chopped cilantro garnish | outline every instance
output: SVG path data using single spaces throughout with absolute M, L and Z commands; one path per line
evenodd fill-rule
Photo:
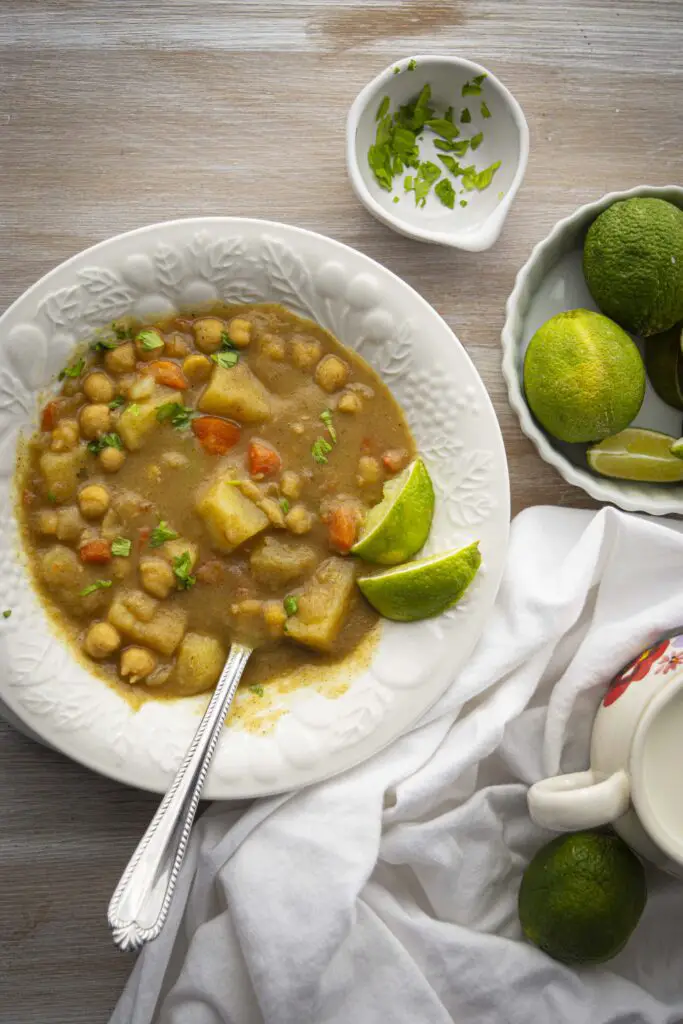
M 150 547 L 155 548 L 160 546 L 167 541 L 173 540 L 178 538 L 178 534 L 168 526 L 166 521 L 161 520 L 158 525 L 152 531 L 149 540 Z
M 109 408 L 112 410 L 122 407 L 125 403 L 125 398 L 121 395 L 117 395 L 109 404 Z
M 234 367 L 239 362 L 239 353 L 232 349 L 230 349 L 212 354 L 211 358 L 217 365 L 227 369 Z
M 264 689 L 262 685 L 258 684 L 253 685 L 249 686 L 249 691 L 260 697 L 264 696 Z
M 5 609 L 2 613 L 3 618 L 7 619 L 11 617 L 12 613 L 12 609 Z
M 287 515 L 290 509 L 290 504 L 288 500 L 284 498 L 279 499 L 279 503 L 280 507 L 285 515 Z
M 141 346 L 144 350 L 149 351 L 163 347 L 164 343 L 162 339 L 159 336 L 157 331 L 152 329 L 147 329 L 139 332 L 135 341 L 140 342 Z
M 471 113 L 467 107 L 462 110 L 460 118 L 461 123 L 471 123 Z
M 192 559 L 189 551 L 185 551 L 179 556 L 173 558 L 173 571 L 177 580 L 179 589 L 188 589 L 195 585 L 196 581 L 196 577 L 190 574 Z
M 481 94 L 481 81 L 483 81 L 482 75 L 465 83 L 462 88 L 461 93 L 463 97 L 471 95 L 475 96 Z
M 327 429 L 331 440 L 334 445 L 337 441 L 337 434 L 332 422 L 332 414 L 330 410 L 326 409 L 320 414 L 320 418 Z
M 139 415 L 140 407 L 137 403 L 133 403 L 128 406 L 127 410 L 130 414 L 134 416 Z
M 290 596 L 285 597 L 283 602 L 285 613 L 286 611 L 287 616 L 291 616 L 297 613 L 298 609 L 298 601 L 296 597 L 292 595 L 288 595 Z
M 435 194 L 446 207 L 453 209 L 455 200 L 455 192 L 451 183 L 450 180 L 444 177 L 435 187 Z
M 95 352 L 112 350 L 118 347 L 118 341 L 114 339 L 99 339 L 90 345 L 90 349 Z
M 500 191 L 497 197 L 499 201 L 503 199 L 504 197 L 504 192 L 502 191 Z
M 445 120 L 452 124 L 454 123 L 453 112 L 453 107 L 449 106 L 446 111 L 444 115 L 444 120 Z
M 415 204 L 422 207 L 425 205 L 427 197 L 432 185 L 437 181 L 441 174 L 440 168 L 435 164 L 429 161 L 425 161 L 420 164 L 417 175 L 405 179 L 404 186 L 406 191 L 413 191 L 415 194 Z
M 481 86 L 481 85 L 488 75 L 485 73 L 483 73 L 474 77 L 472 80 L 473 84 Z
M 111 326 L 118 340 L 132 339 L 134 333 L 132 327 L 125 327 L 114 322 L 113 322 Z
M 479 148 L 483 140 L 483 133 L 479 132 L 474 136 L 470 139 L 470 145 L 472 150 L 474 151 Z
M 126 557 L 130 555 L 132 545 L 132 541 L 129 539 L 121 537 L 116 537 L 111 544 L 111 551 L 113 555 L 120 557 Z
M 445 118 L 432 118 L 425 122 L 425 126 L 430 128 L 435 134 L 448 141 L 451 142 L 459 135 L 459 128 L 450 121 Z
M 379 121 L 385 117 L 388 112 L 390 105 L 390 98 L 387 94 L 383 99 L 377 111 L 375 120 Z
M 319 437 L 314 442 L 311 449 L 311 453 L 315 461 L 319 464 L 323 464 L 328 463 L 327 454 L 332 451 L 332 446 L 325 438 Z
M 111 447 L 123 450 L 123 443 L 120 437 L 116 432 L 102 434 L 98 439 L 89 442 L 87 446 L 88 451 L 96 455 L 107 447 Z
M 468 203 L 468 201 L 463 199 L 459 201 L 459 205 L 464 208 L 467 207 Z
M 399 74 L 401 70 L 400 66 L 395 66 L 393 69 L 393 73 L 394 75 Z
M 54 492 L 50 491 L 48 491 L 46 497 L 47 495 L 47 500 L 52 504 L 56 504 L 57 502 L 57 497 Z
M 470 140 L 465 139 L 460 141 L 455 141 L 451 146 L 451 151 L 455 153 L 457 157 L 462 157 L 466 155 L 468 149 L 470 144 Z
M 454 157 L 439 154 L 439 158 L 450 172 L 455 176 L 459 176 L 462 172 L 460 165 Z
M 60 381 L 66 378 L 77 378 L 81 376 L 85 368 L 85 360 L 82 356 L 76 363 L 71 366 L 65 368 L 59 373 L 58 378 Z
M 482 191 L 490 185 L 496 171 L 500 166 L 502 162 L 498 161 L 478 173 L 473 164 L 463 170 L 462 179 L 462 184 L 466 191 L 471 191 L 475 190 Z
M 185 407 L 182 403 L 174 402 L 169 402 L 161 405 L 157 410 L 156 417 L 159 422 L 164 422 L 169 421 L 174 428 L 179 429 L 184 429 L 188 427 L 195 414 L 193 409 Z
M 394 203 L 398 203 L 400 200 L 399 196 L 394 196 L 392 202 Z
M 221 348 L 224 350 L 233 350 L 238 351 L 234 343 L 230 337 L 228 331 L 226 330 L 221 333 Z
M 417 63 L 415 59 L 411 58 L 407 66 L 407 70 L 412 71 L 416 69 L 417 65 Z
M 484 119 L 487 119 L 491 117 L 491 113 L 485 101 L 482 101 L 480 107 L 481 114 Z
M 91 584 L 87 586 L 80 591 L 80 596 L 85 597 L 101 589 L 106 589 L 112 586 L 112 580 L 97 579 Z

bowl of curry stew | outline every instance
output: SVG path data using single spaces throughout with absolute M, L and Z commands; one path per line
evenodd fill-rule
M 255 647 L 210 771 L 207 794 L 212 797 L 251 796 L 307 784 L 349 767 L 378 750 L 427 710 L 466 662 L 495 597 L 505 549 L 509 514 L 506 462 L 498 425 L 483 384 L 455 336 L 429 305 L 385 268 L 337 242 L 292 227 L 239 218 L 206 218 L 158 225 L 108 240 L 56 269 L 7 310 L 1 321 L 0 488 L 6 525 L 0 546 L 7 580 L 0 623 L 1 701 L 37 735 L 90 767 L 142 788 L 164 791 L 173 776 L 221 671 L 232 639 L 244 640 Z M 484 566 L 462 603 L 439 617 L 411 623 L 384 622 L 359 591 L 356 577 L 368 567 L 351 550 L 384 490 L 419 455 L 433 479 L 437 505 L 425 555 L 479 541 Z

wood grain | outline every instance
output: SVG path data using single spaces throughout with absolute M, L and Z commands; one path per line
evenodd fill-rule
M 366 252 L 412 284 L 440 311 L 468 350 L 488 387 L 503 429 L 510 466 L 513 511 L 536 503 L 588 505 L 587 497 L 562 482 L 521 435 L 507 402 L 499 365 L 504 303 L 519 267 L 557 219 L 606 191 L 641 184 L 681 183 L 683 127 L 680 111 L 683 40 L 683 5 L 677 0 L 605 0 L 601 2 L 510 0 L 280 0 L 273 2 L 149 0 L 114 4 L 99 0 L 4 0 L 0 22 L 0 306 L 4 307 L 58 262 L 107 236 L 159 220 L 197 214 L 245 214 L 282 220 L 331 235 Z M 131 964 L 111 947 L 103 915 L 111 890 L 156 801 L 98 778 L 0 724 L 0 796 L 4 813 L 0 842 L 0 1022 L 95 1022 L 107 1019 Z M 373 220 L 355 199 L 345 179 L 343 122 L 352 99 L 369 78 L 399 56 L 432 52 L 457 53 L 484 63 L 509 86 L 525 110 L 532 135 L 528 173 L 500 241 L 492 251 L 475 255 L 448 251 L 399 237 Z

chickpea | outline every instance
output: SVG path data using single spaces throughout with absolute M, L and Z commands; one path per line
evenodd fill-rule
M 288 513 L 285 517 L 285 523 L 287 528 L 293 533 L 299 535 L 309 532 L 313 524 L 313 515 L 304 505 L 295 505 Z
M 162 333 L 158 329 L 152 328 L 144 328 L 136 337 L 134 343 L 135 351 L 137 359 L 145 362 L 157 359 L 164 353 L 164 341 Z
M 236 616 L 256 616 L 261 614 L 264 602 L 254 598 L 250 599 L 245 599 L 231 605 L 231 613 Z
M 90 626 L 85 638 L 83 645 L 87 654 L 96 659 L 102 659 L 113 653 L 121 645 L 121 637 L 117 630 L 110 624 L 106 622 L 97 622 Z
M 381 468 L 377 459 L 371 456 L 361 456 L 358 465 L 358 473 L 357 480 L 360 486 L 365 486 L 375 484 L 380 480 Z
M 161 461 L 166 467 L 177 469 L 187 468 L 190 463 L 189 458 L 180 452 L 174 451 L 163 452 L 161 456 Z
M 265 601 L 262 612 L 264 620 L 270 634 L 275 637 L 283 635 L 287 616 L 282 601 Z
M 81 432 L 86 439 L 95 439 L 101 434 L 110 430 L 111 426 L 111 414 L 107 405 L 103 404 L 94 404 L 84 406 L 80 413 L 79 419 Z
M 136 366 L 136 353 L 134 344 L 129 341 L 111 350 L 107 351 L 104 357 L 104 363 L 105 367 L 110 373 L 119 374 L 132 372 Z
M 100 466 L 104 472 L 111 473 L 117 472 L 124 464 L 126 457 L 125 452 L 114 447 L 108 446 L 99 453 L 98 458 Z
M 191 354 L 184 359 L 182 366 L 183 372 L 186 378 L 193 384 L 204 382 L 210 376 L 212 368 L 211 362 L 206 356 L 198 354 Z
M 174 587 L 175 579 L 172 567 L 164 558 L 151 557 L 140 560 L 140 577 L 143 588 L 152 596 L 162 599 L 166 598 Z
M 344 392 L 340 397 L 337 403 L 337 410 L 344 413 L 351 414 L 355 414 L 361 411 L 362 407 L 362 400 L 359 395 L 352 392 Z
M 108 623 L 93 623 L 87 633 L 83 642 L 83 648 L 90 657 L 109 657 L 121 644 L 121 638 L 118 631 Z
M 279 362 L 284 361 L 286 353 L 286 348 L 285 341 L 276 335 L 268 334 L 262 338 L 260 350 L 263 355 L 273 360 Z
M 235 317 L 230 322 L 228 328 L 228 335 L 230 340 L 236 347 L 241 349 L 248 347 L 252 339 L 252 324 L 246 319 L 239 317 Z
M 68 419 L 64 419 L 57 424 L 52 432 L 51 450 L 56 451 L 64 451 L 73 449 L 78 443 L 80 435 L 78 423 L 74 420 Z
M 129 677 L 129 681 L 132 685 L 150 675 L 157 668 L 157 658 L 151 651 L 141 647 L 129 647 L 122 652 L 120 662 L 120 676 Z
M 41 534 L 49 536 L 53 536 L 57 534 L 58 520 L 58 512 L 53 509 L 43 509 L 38 512 L 36 519 L 36 527 Z
M 83 385 L 83 390 L 87 398 L 94 403 L 108 403 L 112 401 L 115 391 L 113 383 L 106 374 L 100 371 L 96 371 L 89 374 L 86 378 Z
M 316 339 L 303 336 L 294 336 L 291 342 L 291 356 L 293 364 L 301 370 L 311 369 L 320 359 L 322 349 L 320 344 Z
M 265 513 L 272 525 L 278 528 L 284 528 L 285 524 L 285 519 L 283 511 L 278 502 L 272 498 L 266 497 L 259 502 L 260 509 Z
M 239 487 L 243 495 L 252 501 L 258 504 L 262 499 L 264 495 L 260 487 L 250 480 L 240 481 Z
M 190 351 L 190 347 L 181 334 L 177 333 L 172 333 L 167 338 L 165 342 L 165 355 L 170 358 L 180 359 L 186 357 Z
M 280 485 L 280 489 L 283 496 L 290 500 L 294 500 L 298 499 L 301 493 L 302 483 L 300 476 L 295 472 L 288 470 L 282 474 Z
M 217 318 L 209 317 L 196 320 L 194 324 L 195 342 L 197 347 L 203 352 L 209 354 L 216 352 L 221 347 L 222 341 L 222 337 L 226 330 L 224 322 Z
M 78 499 L 79 504 L 82 515 L 89 519 L 100 518 L 108 510 L 110 503 L 110 496 L 108 491 L 103 485 L 93 484 L 85 487 L 79 492 Z
M 335 355 L 326 355 L 319 363 L 316 369 L 315 378 L 320 387 L 325 391 L 329 393 L 339 390 L 344 387 L 348 380 L 350 371 L 348 364 Z

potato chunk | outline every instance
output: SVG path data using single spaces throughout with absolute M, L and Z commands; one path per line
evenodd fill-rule
M 157 418 L 157 412 L 160 406 L 167 402 L 179 402 L 178 393 L 170 389 L 157 389 L 149 399 L 134 403 L 126 407 L 118 419 L 117 430 L 125 445 L 131 451 L 139 450 L 153 431 L 161 425 Z
M 355 570 L 349 561 L 334 557 L 322 563 L 297 597 L 298 605 L 296 614 L 288 618 L 285 631 L 287 636 L 300 643 L 318 650 L 328 651 L 332 648 L 350 608 L 354 594 Z
M 250 565 L 253 576 L 261 583 L 273 589 L 286 586 L 312 570 L 316 562 L 316 552 L 306 544 L 297 544 L 272 537 L 267 535 L 260 544 L 251 554 Z
M 149 596 L 133 591 L 128 591 L 115 598 L 108 612 L 108 620 L 121 633 L 129 637 L 138 644 L 147 646 L 164 655 L 171 655 L 179 645 L 185 632 L 187 617 L 184 610 L 174 607 L 159 606 L 155 601 L 153 613 L 149 619 L 145 620 L 137 615 L 138 607 L 147 606 L 147 602 L 154 601 Z
M 201 412 L 232 418 L 241 423 L 254 423 L 266 420 L 270 417 L 270 403 L 268 393 L 264 386 L 251 371 L 244 361 L 240 361 L 233 367 L 227 369 L 218 365 L 214 366 L 211 378 L 198 403 L 198 407 Z
M 246 497 L 230 478 L 218 478 L 203 494 L 197 504 L 197 511 L 207 527 L 213 544 L 218 550 L 228 553 L 269 526 L 269 520 L 265 513 Z
M 77 591 L 84 586 L 85 571 L 74 551 L 62 545 L 57 544 L 50 548 L 41 556 L 40 567 L 41 574 L 48 588 L 52 590 Z
M 226 659 L 226 653 L 222 645 L 215 637 L 189 632 L 185 637 L 179 649 L 174 677 L 175 691 L 187 696 L 203 692 L 212 688 L 216 685 Z
M 79 447 L 66 452 L 58 452 L 46 451 L 40 458 L 40 469 L 45 481 L 48 493 L 56 504 L 64 504 L 72 500 L 75 496 L 79 486 L 79 471 L 85 466 L 86 452 L 85 447 Z
M 139 567 L 141 584 L 148 593 L 157 598 L 164 599 L 174 589 L 175 579 L 172 568 L 165 559 L 156 557 L 141 558 Z
M 160 553 L 172 564 L 176 558 L 181 558 L 186 552 L 189 556 L 189 563 L 188 568 L 190 572 L 197 563 L 198 555 L 198 546 L 194 543 L 180 537 L 174 540 L 166 541 L 160 549 Z

